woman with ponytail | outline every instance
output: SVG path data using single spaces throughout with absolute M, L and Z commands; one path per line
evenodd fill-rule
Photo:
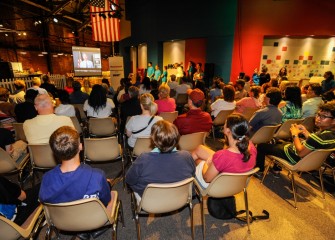
M 223 149 L 216 152 L 202 145 L 198 147 L 192 152 L 192 156 L 197 166 L 196 169 L 196 178 L 197 180 L 203 188 L 207 188 L 210 182 L 221 172 L 238 173 L 246 172 L 255 167 L 257 151 L 255 147 L 248 137 L 249 127 L 248 122 L 242 115 L 236 114 L 231 114 L 226 121 L 223 132 L 224 132 L 227 145 Z
M 157 111 L 157 105 L 154 101 L 154 97 L 150 94 L 149 93 L 145 93 L 141 95 L 140 99 L 140 103 L 142 111 L 142 114 L 131 117 L 126 125 L 126 133 L 128 137 L 128 145 L 133 148 L 138 137 L 149 137 L 151 132 L 151 129 L 152 125 L 156 123 L 158 121 L 163 119 L 159 116 L 155 116 L 155 115 Z

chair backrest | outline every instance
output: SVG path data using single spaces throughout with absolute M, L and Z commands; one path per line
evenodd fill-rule
M 176 105 L 178 106 L 185 105 L 187 103 L 188 99 L 188 94 L 186 93 L 182 94 L 178 94 L 176 100 Z
M 47 203 L 43 203 L 43 207 L 45 212 L 46 219 L 49 225 L 54 225 L 57 229 L 65 231 L 73 231 L 78 232 L 92 230 L 99 228 L 103 226 L 107 223 L 113 223 L 112 219 L 109 215 L 104 205 L 96 198 L 87 198 L 65 203 L 53 204 Z
M 165 120 L 170 122 L 173 123 L 174 121 L 178 116 L 178 111 L 173 111 L 175 112 L 162 112 L 158 115 L 160 116 Z
M 192 200 L 192 189 L 194 177 L 177 182 L 173 183 L 155 184 L 149 184 L 144 191 L 141 200 L 139 207 L 145 211 L 149 213 L 159 214 L 160 213 L 165 213 L 177 210 L 184 206 Z
M 20 238 L 21 237 L 25 238 L 25 239 L 29 237 L 29 236 L 32 232 L 37 222 L 42 216 L 41 217 L 42 211 L 42 205 L 39 205 L 28 218 L 23 224 L 22 226 L 18 226 L 17 224 L 10 220 L 4 217 L 0 216 L 0 220 L 1 238 L 3 240 L 15 240 Z
M 216 177 L 215 177 L 209 185 L 204 191 L 206 195 L 217 198 L 227 197 L 232 196 L 242 191 L 243 191 L 243 189 L 247 187 L 249 180 L 250 177 L 260 169 L 258 167 L 247 172 L 241 173 L 221 173 Z
M 332 152 L 335 151 L 335 149 L 321 149 L 313 151 L 304 157 L 298 162 L 293 166 L 293 170 L 296 171 L 310 171 L 319 169 L 323 163 Z
M 82 134 L 82 128 L 76 116 L 72 116 L 74 117 L 70 117 L 73 123 L 75 128 L 79 134 Z
M 275 133 L 274 136 L 274 138 L 283 139 L 289 139 L 291 137 L 290 128 L 293 123 L 298 124 L 302 123 L 303 119 L 288 119 L 288 120 L 281 124 L 281 125 Z
M 110 137 L 106 138 L 84 138 L 84 150 L 85 162 L 86 160 L 93 161 L 105 161 L 116 160 L 121 154 L 121 146 L 119 145 L 117 137 Z
M 171 89 L 170 92 L 170 97 L 174 97 L 176 94 L 176 90 L 175 89 Z
M 133 156 L 139 156 L 141 153 L 146 152 L 150 152 L 152 150 L 151 143 L 151 138 L 146 138 L 142 137 L 144 138 L 137 138 L 133 149 Z
M 180 150 L 192 151 L 197 147 L 200 145 L 205 145 L 205 139 L 207 135 L 207 132 L 197 132 L 195 133 L 183 135 L 181 136 L 178 144 Z
M 261 108 L 253 107 L 248 107 L 244 108 L 244 109 L 242 113 L 243 116 L 249 121 L 252 116 L 253 116 L 254 112 L 260 109 Z
M 257 130 L 251 138 L 250 140 L 256 145 L 262 143 L 268 143 L 273 137 L 275 132 L 280 126 L 280 124 L 273 126 L 264 126 Z
M 54 156 L 50 146 L 49 144 L 28 144 L 28 147 L 31 161 L 32 165 L 34 168 L 45 169 L 49 169 L 54 167 L 58 164 Z
M 23 123 L 12 123 L 13 126 L 15 131 L 15 136 L 16 140 L 21 140 L 27 142 L 27 141 L 23 128 Z
M 19 166 L 18 165 L 4 149 L 0 148 L 0 174 L 3 174 L 12 172 L 18 170 Z
M 301 124 L 310 132 L 314 132 L 315 126 L 316 128 L 315 121 L 315 116 L 312 116 L 304 118 Z
M 89 121 L 89 130 L 90 134 L 98 136 L 111 136 L 116 134 L 116 128 L 112 117 L 109 117 L 105 118 L 90 118 Z
M 234 108 L 233 110 L 221 110 L 218 114 L 213 121 L 213 125 L 216 126 L 224 125 L 226 120 L 228 116 L 234 112 Z
M 82 121 L 86 121 L 87 117 L 83 109 L 84 104 L 72 104 L 73 106 L 79 110 L 80 116 L 82 120 Z

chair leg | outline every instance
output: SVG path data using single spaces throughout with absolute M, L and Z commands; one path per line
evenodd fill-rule
M 294 173 L 290 171 L 291 177 L 291 181 L 293 194 L 294 196 L 294 208 L 298 209 L 297 208 L 297 202 L 296 189 L 295 184 Z
M 247 221 L 248 231 L 249 235 L 251 233 L 250 226 L 250 219 L 249 212 L 248 201 L 247 190 L 248 189 L 244 188 L 244 199 L 245 203 L 246 215 Z
M 120 218 L 123 227 L 125 227 L 124 216 L 123 207 L 122 202 L 123 201 L 119 200 L 119 214 L 121 218 L 121 220 Z
M 125 163 L 123 155 L 122 158 L 122 171 L 123 185 L 123 189 L 125 192 L 126 187 L 125 182 Z
M 263 174 L 262 181 L 261 179 L 261 183 L 262 185 L 268 172 L 272 164 L 272 162 L 270 159 L 271 163 L 267 163 L 269 164 L 267 165 Z
M 324 185 L 323 180 L 323 172 L 321 167 L 319 170 L 320 183 L 322 194 L 322 198 L 325 199 Z
M 141 238 L 141 232 L 139 218 L 139 216 L 136 212 L 135 214 L 135 219 L 137 234 L 137 239 L 140 240 Z
M 212 129 L 213 139 L 215 143 L 215 126 L 213 124 Z
M 192 240 L 194 240 L 194 227 L 193 212 L 193 206 L 191 201 L 193 200 L 190 200 L 189 206 L 190 214 L 191 228 Z
M 201 213 L 202 224 L 203 238 L 203 239 L 207 238 L 204 236 L 206 235 L 205 230 L 205 221 L 204 206 L 204 201 L 203 197 L 200 197 L 200 201 Z

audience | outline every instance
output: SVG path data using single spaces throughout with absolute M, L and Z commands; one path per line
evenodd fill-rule
M 48 94 L 40 94 L 35 99 L 35 107 L 38 113 L 38 115 L 34 118 L 26 120 L 23 124 L 24 133 L 29 144 L 41 144 L 48 143 L 50 136 L 54 131 L 60 127 L 65 126 L 69 126 L 74 127 L 74 126 L 70 118 L 66 116 L 58 116 L 54 114 L 54 110 L 52 101 Z
M 73 91 L 70 95 L 69 97 L 71 105 L 72 104 L 84 104 L 84 102 L 88 99 L 89 95 L 88 94 L 81 91 L 81 83 L 78 81 L 74 81 L 73 84 Z
M 259 86 L 252 86 L 250 89 L 249 93 L 249 97 L 245 97 L 240 100 L 236 102 L 236 107 L 235 112 L 238 113 L 243 113 L 246 108 L 260 108 L 262 107 L 262 103 L 259 100 L 260 93 L 261 89 Z
M 150 78 L 146 77 L 144 77 L 142 83 L 139 87 L 139 94 L 141 95 L 145 93 L 150 93 L 151 89 L 150 82 L 151 81 Z
M 158 108 L 157 112 L 158 116 L 161 112 L 172 112 L 176 110 L 176 105 L 175 100 L 174 98 L 170 98 L 169 93 L 170 95 L 170 89 L 168 85 L 167 84 L 163 84 L 159 86 L 159 91 L 158 95 L 159 99 L 154 101 L 156 103 Z
M 64 90 L 68 92 L 68 94 L 70 94 L 74 91 L 73 87 L 73 83 L 74 81 L 73 77 L 67 77 L 66 80 L 66 87 L 65 85 Z
M 68 91 L 64 90 L 59 90 L 58 93 L 58 95 L 60 103 L 55 109 L 55 114 L 57 115 L 61 115 L 65 116 L 72 117 L 76 116 L 76 112 L 74 106 L 70 104 L 69 94 Z
M 211 101 L 212 104 L 217 98 L 222 97 L 223 93 L 221 87 L 221 81 L 219 79 L 215 79 L 213 83 L 212 89 L 209 92 L 209 94 Z
M 257 162 L 256 166 L 260 168 L 260 172 L 264 172 L 264 164 L 266 155 L 271 155 L 279 157 L 284 159 L 290 163 L 295 164 L 304 157 L 311 152 L 318 149 L 330 149 L 335 148 L 335 102 L 331 101 L 320 105 L 318 111 L 316 115 L 315 124 L 320 130 L 314 133 L 309 133 L 303 125 L 292 124 L 290 130 L 292 137 L 293 141 L 292 143 L 286 142 L 276 144 L 272 144 L 262 143 L 257 146 Z M 276 165 L 273 169 L 274 174 L 279 174 L 280 168 Z M 303 135 L 305 140 L 300 139 L 299 134 Z
M 25 95 L 25 102 L 17 104 L 14 109 L 16 117 L 16 121 L 19 123 L 23 123 L 25 120 L 34 118 L 38 114 L 35 107 L 34 102 L 35 99 L 39 93 L 38 91 L 32 88 L 28 90 L 27 91 Z
M 256 111 L 251 118 L 249 122 L 251 128 L 251 132 L 254 133 L 259 129 L 264 126 L 268 126 L 277 125 L 281 123 L 282 119 L 282 112 L 279 110 L 278 105 L 281 101 L 282 98 L 280 90 L 276 88 L 271 87 L 267 89 L 264 100 L 265 106 L 265 107 L 261 109 Z
M 91 93 L 92 89 L 91 84 L 89 80 L 90 79 L 84 79 L 83 81 L 83 85 L 81 89 L 81 91 L 88 94 L 89 96 Z
M 21 159 L 20 157 L 25 153 L 26 153 L 27 144 L 23 141 L 21 140 L 15 141 L 13 134 L 10 130 L 4 128 L 0 128 L 0 148 L 1 148 L 7 152 L 15 162 L 19 163 Z
M 225 146 L 223 150 L 216 152 L 205 146 L 201 145 L 196 148 L 192 153 L 192 156 L 197 166 L 196 169 L 196 179 L 202 188 L 207 188 L 210 182 L 221 172 L 238 173 L 246 172 L 254 168 L 256 161 L 256 156 L 257 154 L 256 149 L 248 137 L 249 127 L 247 120 L 242 115 L 236 114 L 232 114 L 227 117 L 223 132 L 227 140 L 226 142 L 228 146 Z
M 115 91 L 113 87 L 109 85 L 111 84 L 109 83 L 108 79 L 104 78 L 102 80 L 102 84 L 106 84 L 108 88 L 107 91 L 107 97 L 113 99 L 115 94 Z
M 181 82 L 182 83 L 175 88 L 176 92 L 175 100 L 176 98 L 177 100 L 178 94 L 186 94 L 188 90 L 189 88 L 190 90 L 190 86 L 187 83 L 187 79 L 186 77 L 182 77 Z
M 154 99 L 152 95 L 148 93 L 146 93 L 141 95 L 140 99 L 140 103 L 142 111 L 141 115 L 132 116 L 126 125 L 126 133 L 128 137 L 128 144 L 132 149 L 134 146 L 137 138 L 142 137 L 146 137 L 150 136 L 151 128 L 151 127 L 158 121 L 163 119 L 159 116 L 154 116 L 157 112 L 157 105 L 154 101 Z
M 330 71 L 326 71 L 328 72 L 325 72 L 323 77 L 326 79 L 321 82 L 323 96 L 324 94 L 325 96 L 330 93 L 334 91 L 335 89 L 335 82 L 333 73 Z
M 186 113 L 178 116 L 174 123 L 177 127 L 181 135 L 189 134 L 197 132 L 209 132 L 212 126 L 212 120 L 209 113 L 205 112 L 201 110 L 201 106 L 203 105 L 205 96 L 203 92 L 198 89 L 191 89 L 187 91 L 188 97 L 188 101 L 189 111 Z
M 177 81 L 176 83 L 176 76 L 172 74 L 171 76 L 170 74 L 170 81 L 168 82 L 168 86 L 169 86 L 171 90 L 175 90 L 179 84 L 178 83 Z
M 323 102 L 321 95 L 322 91 L 322 87 L 317 83 L 311 83 L 313 84 L 309 84 L 306 95 L 307 96 L 307 100 L 303 103 L 302 108 L 302 118 L 310 117 L 311 116 L 315 116 L 316 113 L 319 105 L 324 103 Z
M 112 111 L 115 107 L 113 100 L 106 97 L 106 92 L 104 88 L 100 85 L 99 84 L 95 84 L 92 89 L 92 91 L 90 95 L 89 96 L 88 100 L 86 100 L 84 104 L 83 109 L 86 113 L 88 117 L 103 118 L 105 118 L 111 116 L 112 112 Z
M 38 94 L 48 94 L 46 90 L 46 89 L 40 87 L 41 85 L 41 79 L 38 77 L 34 77 L 32 81 L 32 85 L 33 85 L 32 87 L 27 89 L 27 91 L 31 89 L 38 91 Z
M 247 97 L 248 92 L 244 89 L 245 81 L 242 79 L 240 79 L 236 81 L 235 90 L 236 88 L 235 96 L 235 100 L 237 101 L 245 97 Z
M 284 122 L 288 120 L 289 119 L 301 119 L 302 115 L 302 108 L 301 91 L 299 87 L 295 86 L 288 86 L 285 90 L 285 95 L 284 93 L 285 99 L 285 104 L 280 109 L 282 112 L 282 122 Z
M 25 80 L 15 80 L 14 83 L 15 90 L 13 94 L 9 95 L 9 101 L 12 103 L 16 104 L 24 102 L 25 100 L 24 95 L 25 97 L 25 89 L 26 85 L 24 81 Z
M 53 98 L 57 97 L 57 89 L 54 84 L 51 83 L 50 80 L 49 76 L 45 74 L 45 75 L 42 76 L 42 80 L 43 82 L 40 87 L 45 89 L 47 92 L 51 94 Z
M 141 154 L 131 166 L 126 175 L 126 181 L 127 183 L 137 196 L 142 196 L 143 193 L 148 184 L 153 183 L 170 183 L 180 181 L 194 176 L 195 170 L 195 165 L 190 153 L 186 151 L 178 151 L 176 148 L 178 144 L 180 136 L 176 127 L 176 126 L 164 120 L 160 120 L 153 125 L 151 131 L 151 136 L 152 146 L 155 148 L 150 152 Z
M 234 110 L 236 106 L 236 103 L 234 99 L 235 93 L 234 87 L 230 85 L 227 85 L 223 87 L 223 99 L 221 98 L 218 99 L 210 105 L 211 113 L 212 117 L 214 118 L 218 115 L 221 110 Z
M 158 82 L 157 80 L 153 79 L 150 84 L 151 88 L 150 94 L 154 97 L 155 100 L 158 100 L 159 98 Z
M 130 97 L 129 100 L 125 101 L 126 102 L 121 103 L 120 112 L 120 121 L 121 119 L 120 128 L 120 132 L 123 133 L 124 133 L 125 125 L 128 118 L 129 117 L 141 114 L 143 112 L 142 111 L 139 98 L 139 90 L 137 87 L 133 86 L 132 86 L 128 89 L 129 97 Z

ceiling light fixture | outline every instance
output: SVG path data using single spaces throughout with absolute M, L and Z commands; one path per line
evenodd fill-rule
M 54 16 L 53 21 L 56 23 L 58 23 L 58 19 L 55 17 Z

